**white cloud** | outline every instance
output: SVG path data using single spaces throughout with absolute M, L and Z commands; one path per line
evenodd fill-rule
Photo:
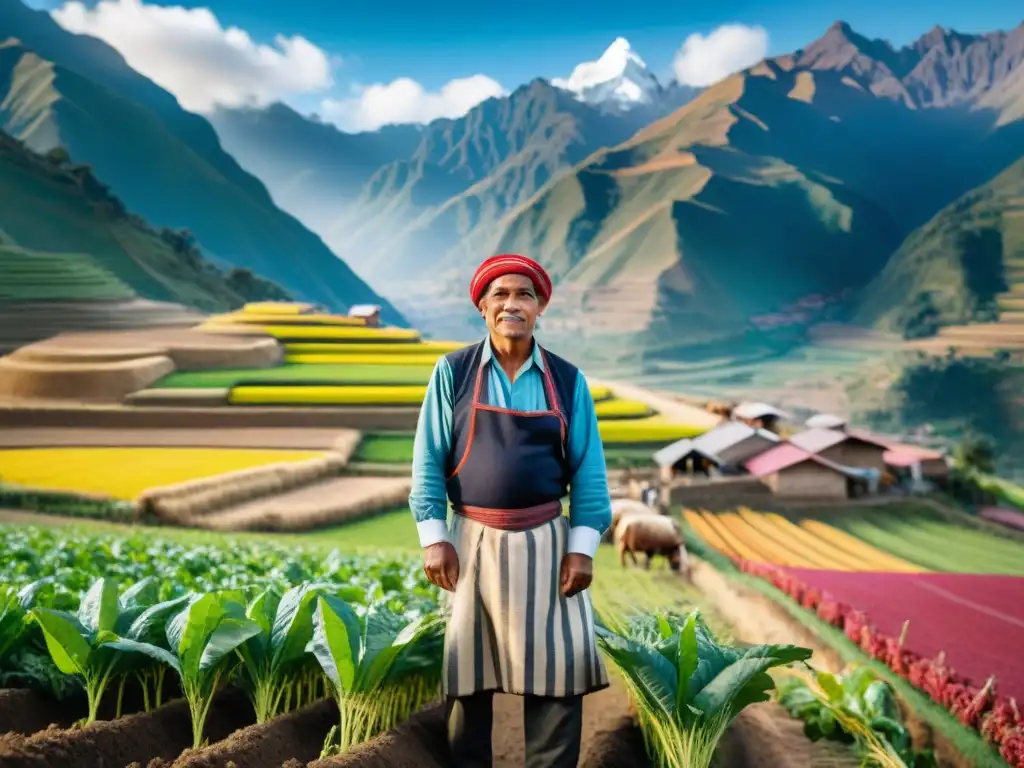
M 496 81 L 486 75 L 478 74 L 469 77 L 450 80 L 439 91 L 428 92 L 415 80 L 403 77 L 386 84 L 375 84 L 356 89 L 354 97 L 345 99 L 326 99 L 322 105 L 323 116 L 343 129 L 350 131 L 374 130 L 384 125 L 400 123 L 426 123 L 439 118 L 456 118 L 464 115 L 475 106 L 488 98 L 504 95 L 508 92 Z
M 676 54 L 673 63 L 674 72 L 680 83 L 700 87 L 711 85 L 733 73 L 758 63 L 766 56 L 768 48 L 768 35 L 765 29 L 758 26 L 752 27 L 740 24 L 729 24 L 718 27 L 706 36 L 696 33 L 690 35 Z
M 296 94 L 323 91 L 333 85 L 332 66 L 338 62 L 304 37 L 276 35 L 273 46 L 255 42 L 246 31 L 235 27 L 224 28 L 209 8 L 149 5 L 137 0 L 103 0 L 91 9 L 77 0 L 71 0 L 52 12 L 53 18 L 67 30 L 100 38 L 118 50 L 131 67 L 174 94 L 183 108 L 197 112 L 208 112 L 218 105 L 229 107 L 248 105 L 260 106 Z

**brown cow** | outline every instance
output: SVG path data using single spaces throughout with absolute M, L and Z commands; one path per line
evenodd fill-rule
M 646 556 L 645 568 L 650 569 L 653 558 L 657 556 L 665 556 L 673 572 L 682 572 L 689 580 L 690 569 L 684 542 L 677 522 L 670 517 L 653 514 L 648 515 L 636 513 L 623 515 L 615 529 L 615 537 L 621 566 L 626 567 L 626 554 L 628 553 L 635 567 L 639 565 L 636 554 L 642 551 Z

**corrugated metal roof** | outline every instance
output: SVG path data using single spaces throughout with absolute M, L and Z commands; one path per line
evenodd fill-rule
M 735 418 L 746 419 L 755 419 L 767 416 L 775 416 L 781 418 L 787 418 L 788 414 L 768 404 L 760 402 L 745 402 L 738 405 L 734 408 L 732 413 Z
M 888 443 L 869 433 L 856 430 L 838 431 L 840 430 L 817 427 L 795 434 L 789 438 L 789 442 L 802 449 L 814 453 L 819 453 L 845 441 L 852 440 L 863 442 L 885 449 L 889 447 Z
M 805 422 L 805 426 L 809 428 L 821 428 L 832 429 L 844 426 L 848 421 L 840 416 L 824 413 L 820 413 L 811 417 Z
M 832 462 L 789 443 L 783 443 L 756 457 L 747 462 L 745 466 L 748 472 L 757 477 L 763 477 L 803 462 L 809 460 L 845 475 L 844 468 Z
M 660 449 L 652 455 L 652 460 L 660 466 L 664 467 L 673 465 L 687 455 L 693 450 L 693 440 L 688 438 L 683 438 Z
M 791 436 L 789 442 L 802 450 L 812 453 L 818 453 L 842 442 L 847 438 L 847 434 L 837 430 L 819 427 L 806 430 Z
M 716 454 L 722 449 L 735 444 L 745 439 L 755 432 L 752 428 L 741 422 L 726 422 L 694 439 L 694 445 L 703 452 Z

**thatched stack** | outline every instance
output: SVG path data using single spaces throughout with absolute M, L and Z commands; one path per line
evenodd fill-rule
M 285 493 L 321 480 L 339 476 L 344 469 L 348 457 L 344 453 L 329 452 L 320 457 L 299 461 L 280 462 L 187 481 L 146 490 L 135 500 L 140 515 L 154 517 L 168 523 L 186 526 L 195 525 L 198 519 L 224 509 L 254 500 Z
M 324 480 L 279 496 L 258 499 L 241 505 L 192 519 L 190 525 L 212 530 L 234 531 L 293 532 L 346 523 L 406 506 L 411 488 L 411 477 L 356 477 L 346 476 Z
M 112 403 L 120 402 L 126 395 L 149 386 L 174 370 L 174 364 L 168 356 L 157 355 L 121 360 L 64 363 L 40 361 L 22 358 L 16 354 L 0 359 L 0 397 L 45 400 L 73 400 L 85 402 Z

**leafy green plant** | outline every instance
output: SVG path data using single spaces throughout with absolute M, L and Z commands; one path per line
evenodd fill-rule
M 236 649 L 261 631 L 259 624 L 247 618 L 243 594 L 235 589 L 190 596 L 184 608 L 173 616 L 166 624 L 166 636 L 173 655 L 169 664 L 179 674 L 183 693 L 189 705 L 193 734 L 193 748 L 202 746 L 205 722 L 215 695 L 221 684 L 228 679 L 238 660 Z
M 812 653 L 810 649 L 789 645 L 762 645 L 739 649 L 719 644 L 698 611 L 683 616 L 672 614 L 640 615 L 618 623 L 599 620 L 596 631 L 599 647 L 621 672 L 636 709 L 650 757 L 658 768 L 708 768 L 718 744 L 732 720 L 748 705 L 769 700 L 774 683 L 767 669 L 809 659 Z
M 822 670 L 811 672 L 794 668 L 780 671 L 776 695 L 778 701 L 791 715 L 804 721 L 804 732 L 811 740 L 828 739 L 857 745 L 862 758 L 862 765 L 878 768 L 930 768 L 936 764 L 930 752 L 916 753 L 913 749 L 910 735 L 900 721 L 900 713 L 891 689 L 868 667 L 863 665 L 854 668 L 842 677 Z
M 313 615 L 320 586 L 304 582 L 282 593 L 274 586 L 263 591 L 248 605 L 247 616 L 259 625 L 261 631 L 239 646 L 238 652 L 242 660 L 239 676 L 252 701 L 258 723 L 265 722 L 281 712 L 300 707 L 320 697 L 323 676 L 315 660 L 305 649 L 313 637 Z
M 382 605 L 372 605 L 362 618 L 344 599 L 328 594 L 317 594 L 312 636 L 307 648 L 316 658 L 328 680 L 339 707 L 340 721 L 337 731 L 328 736 L 323 754 L 341 752 L 396 725 L 439 694 L 444 623 L 438 615 L 424 616 L 409 622 Z M 336 732 L 339 742 L 332 742 Z
M 29 613 L 41 628 L 52 659 L 62 673 L 79 676 L 83 681 L 88 701 L 88 712 L 84 723 L 92 723 L 97 717 L 98 708 L 104 692 L 110 682 L 124 672 L 125 666 L 132 663 L 125 655 L 140 654 L 167 664 L 175 661 L 164 649 L 126 637 L 132 623 L 144 609 L 136 601 L 142 592 L 154 585 L 142 582 L 127 591 L 123 602 L 119 599 L 116 583 L 102 578 L 95 581 L 83 598 L 76 614 L 51 608 L 35 607 Z

